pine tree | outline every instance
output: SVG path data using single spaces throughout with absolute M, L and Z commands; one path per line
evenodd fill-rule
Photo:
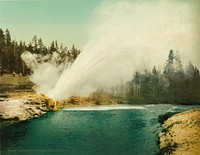
M 4 33 L 2 29 L 0 29 L 0 51 L 2 52 L 3 49 L 5 45 L 5 38 Z
M 6 70 L 6 72 L 11 72 L 13 71 L 14 61 L 13 63 L 14 59 L 14 41 L 12 44 L 11 40 L 11 36 L 10 33 L 8 29 L 6 29 L 5 34 L 5 46 L 3 50 L 2 67 L 3 65 L 4 70 Z
M 196 66 L 194 69 L 194 78 L 200 78 L 200 73 L 198 68 Z
M 173 51 L 173 50 L 170 50 L 166 66 L 164 72 L 164 76 L 170 80 L 179 80 L 184 78 L 184 72 L 183 70 L 181 61 L 178 51 L 177 51 L 175 55 Z
M 174 69 L 172 65 L 173 65 L 174 59 L 174 54 L 173 50 L 170 50 L 169 53 L 167 62 L 166 66 L 164 70 L 164 76 L 167 78 L 171 78 L 173 73 L 174 73 Z
M 21 58 L 21 54 L 26 50 L 25 47 L 25 42 L 20 41 L 19 46 L 17 48 L 16 58 L 14 59 L 16 59 L 17 69 L 15 69 L 19 72 L 17 73 L 24 73 L 24 63 Z
M 183 92 L 182 94 L 183 85 L 182 83 L 184 79 L 184 72 L 182 66 L 180 57 L 178 51 L 177 51 L 175 55 L 173 51 L 174 50 L 170 50 L 166 66 L 163 74 L 166 79 L 169 83 L 168 92 L 168 97 L 172 103 L 177 102 L 181 102 L 182 96 Z
M 27 50 L 32 53 L 33 53 L 34 49 L 33 51 L 33 47 L 31 41 L 28 45 Z
M 39 38 L 38 41 L 38 48 L 41 49 L 42 49 L 44 45 L 43 46 L 43 42 L 41 38 Z
M 52 41 L 50 48 L 51 53 L 55 52 L 56 50 L 55 43 L 56 42 Z
M 176 53 L 174 57 L 174 61 L 175 59 L 174 64 L 175 70 L 182 71 L 183 71 L 182 65 L 179 53 L 177 50 Z
M 174 51 L 172 49 L 169 51 L 168 60 L 167 61 L 168 65 L 169 65 L 173 64 L 174 56 Z
M 37 48 L 38 50 L 38 43 L 37 36 L 35 34 L 32 39 L 32 44 L 34 53 L 38 53 Z
M 157 94 L 159 82 L 158 73 L 155 66 L 154 67 L 152 71 L 151 86 L 152 84 L 152 97 L 154 101 L 155 99 L 155 97 Z
M 186 71 L 187 77 L 191 78 L 194 77 L 195 68 L 191 62 L 189 60 L 189 63 L 186 69 Z
M 47 49 L 45 47 L 41 38 L 39 38 L 38 41 L 38 54 L 46 55 L 47 53 Z
M 58 50 L 58 44 L 56 39 L 55 41 L 55 46 L 57 52 Z
M 80 53 L 80 49 L 79 51 L 76 47 L 75 49 L 74 43 L 71 50 L 70 49 L 70 54 L 74 62 L 75 60 L 78 56 Z
M 2 29 L 0 29 L 0 67 L 2 67 L 2 61 L 4 60 L 2 60 L 4 56 L 5 40 L 5 38 L 4 33 Z
M 10 33 L 8 29 L 6 29 L 5 34 L 5 44 L 8 46 L 12 45 L 11 44 L 11 38 Z
M 137 96 L 137 98 L 140 94 L 140 90 L 141 78 L 140 74 L 137 70 L 133 77 L 133 82 L 135 86 L 134 92 L 134 96 Z

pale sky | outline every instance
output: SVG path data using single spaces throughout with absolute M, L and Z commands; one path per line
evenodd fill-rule
M 88 34 L 87 36 L 88 26 L 92 15 L 100 0 L 73 0 L 51 1 L 27 1 L 0 1 L 0 27 L 4 32 L 7 27 L 11 34 L 12 39 L 16 39 L 16 41 L 20 41 L 20 40 L 24 41 L 28 44 L 32 39 L 35 34 L 38 38 L 42 38 L 43 42 L 46 46 L 50 46 L 50 44 L 53 40 L 57 40 L 59 44 L 62 43 L 70 48 L 74 43 L 78 48 L 82 49 L 84 45 L 88 40 Z
M 128 1 L 134 3 L 152 2 L 161 1 L 166 1 L 164 0 L 151 0 L 153 1 L 145 0 L 50 0 L 27 0 L 25 1 L 21 0 L 17 0 L 13 1 L 7 0 L 4 1 L 0 0 L 0 27 L 5 31 L 7 27 L 11 33 L 11 37 L 17 41 L 25 41 L 27 45 L 32 39 L 35 34 L 38 38 L 42 38 L 43 42 L 46 46 L 50 46 L 50 45 L 53 40 L 57 40 L 59 45 L 61 43 L 66 46 L 70 48 L 74 43 L 78 48 L 82 49 L 89 40 L 89 35 L 88 33 L 91 23 L 95 20 L 94 15 L 96 9 L 104 2 L 112 2 L 111 5 L 118 1 Z M 198 15 L 195 20 L 198 31 L 199 29 L 200 22 L 198 18 L 200 14 L 200 0 L 165 0 L 168 1 L 188 4 L 195 11 L 194 16 Z

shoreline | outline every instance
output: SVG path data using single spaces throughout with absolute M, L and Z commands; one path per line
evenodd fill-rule
M 73 96 L 65 100 L 55 101 L 52 99 L 42 94 L 37 94 L 33 91 L 19 91 L 17 92 L 12 92 L 8 93 L 0 94 L 0 124 L 9 124 L 16 123 L 39 117 L 49 111 L 54 111 L 59 109 L 77 107 L 86 106 L 105 105 L 116 104 L 119 103 L 115 100 L 109 98 L 109 97 L 97 95 L 88 97 L 85 97 Z
M 47 112 L 65 108 L 70 108 L 87 106 L 91 107 L 92 106 L 103 105 L 120 104 L 124 104 L 104 96 L 97 96 L 83 97 L 73 96 L 68 99 L 59 101 L 55 101 L 47 96 L 41 94 L 37 94 L 34 92 L 14 92 L 16 93 L 0 94 L 0 116 L 1 124 L 10 124 L 28 120 L 39 117 L 43 115 Z M 160 155 L 168 155 L 166 154 L 177 155 L 181 154 L 188 155 L 197 155 L 200 151 L 200 108 L 196 108 L 194 109 L 179 113 L 168 113 L 158 116 L 158 121 L 162 124 L 163 130 L 159 133 L 160 151 Z
M 39 117 L 43 115 L 49 111 L 59 110 L 65 108 L 71 108 L 87 106 L 89 107 L 94 106 L 102 105 L 123 104 L 111 99 L 104 96 L 96 97 L 97 98 L 91 97 L 81 97 L 73 96 L 66 100 L 59 101 L 55 101 L 47 96 L 41 94 L 37 94 L 34 92 L 17 92 L 12 93 L 0 95 L 0 120 L 2 125 L 7 124 L 11 124 L 20 122 L 28 120 Z M 197 155 L 200 151 L 200 108 L 196 108 L 194 109 L 179 113 L 168 113 L 158 116 L 158 120 L 162 125 L 163 130 L 159 133 L 159 137 L 160 155 L 168 155 L 166 154 L 177 155 L 181 154 L 188 155 Z
M 178 155 L 182 154 L 187 155 L 198 155 L 200 151 L 200 108 L 194 108 L 196 109 L 189 110 L 176 114 L 175 114 L 167 119 L 162 125 L 163 129 L 159 134 L 160 150 L 160 154 L 163 155 L 168 155 L 166 154 L 174 155 Z
M 1 124 L 8 124 L 17 123 L 23 121 L 29 120 L 30 119 L 39 117 L 45 114 L 46 112 L 55 110 L 56 108 L 55 100 L 54 102 L 52 99 L 45 96 L 41 94 L 37 94 L 33 92 L 20 92 L 18 93 L 10 93 L 6 95 L 1 95 L 0 102 L 0 116 Z

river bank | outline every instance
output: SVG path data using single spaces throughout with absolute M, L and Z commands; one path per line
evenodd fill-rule
M 99 94 L 94 94 L 88 97 L 71 96 L 70 98 L 64 100 L 56 101 L 42 94 L 37 94 L 33 91 L 29 90 L 30 91 L 23 91 L 18 91 L 0 94 L 0 117 L 1 123 L 5 123 L 8 124 L 23 121 L 42 116 L 44 114 L 48 111 L 72 107 L 87 106 L 102 105 L 117 104 L 119 101 L 115 99 L 112 99 L 107 96 L 106 96 Z
M 41 94 L 37 94 L 33 92 L 16 92 L 14 93 L 2 94 L 0 105 L 0 114 L 1 122 L 9 124 L 12 123 L 23 121 L 41 116 L 47 112 L 47 116 L 52 114 L 47 111 L 55 110 L 61 107 L 67 108 L 72 107 L 87 106 L 111 104 L 115 104 L 115 100 L 102 96 L 97 95 L 88 97 L 81 97 L 73 96 L 66 100 L 58 101 L 56 102 L 49 98 Z M 200 128 L 199 115 L 200 109 L 196 109 L 174 115 L 164 122 L 163 126 L 163 130 L 160 134 L 160 144 L 161 154 L 190 154 L 195 155 L 198 150 L 200 144 L 198 139 L 199 135 Z M 156 133 L 156 127 L 160 125 L 157 121 L 157 116 L 161 116 L 166 110 L 171 112 L 177 109 L 178 111 L 184 108 L 190 108 L 186 106 L 177 105 L 177 106 L 165 104 L 159 105 L 155 104 L 153 105 L 141 105 L 142 109 L 134 107 L 134 109 L 138 109 L 142 115 L 148 116 L 148 119 L 144 119 L 144 122 L 148 124 L 153 122 L 155 123 L 150 132 L 149 129 L 145 129 L 145 131 L 149 131 L 145 134 Z M 66 114 L 68 119 L 72 117 L 65 112 L 61 111 L 58 111 L 53 114 Z M 146 137 L 146 141 L 152 140 L 152 144 L 158 136 L 155 134 L 154 139 Z M 74 112 L 74 117 L 77 117 L 78 120 L 81 118 L 76 116 L 78 112 Z M 131 110 L 131 116 L 138 114 Z M 33 120 L 37 122 L 45 118 Z M 121 115 L 119 115 L 118 119 L 121 120 Z M 148 127 L 150 125 L 144 125 L 144 127 Z M 116 116 L 112 114 L 113 118 Z M 62 116 L 60 120 L 64 119 Z M 126 104 L 121 106 L 127 106 Z M 66 120 L 66 123 L 70 120 Z M 135 122 L 133 119 L 131 122 Z M 149 144 L 148 147 L 152 147 Z M 102 113 L 107 113 L 106 111 Z M 161 111 L 161 107 L 163 108 Z M 55 124 L 55 122 L 51 124 Z M 113 113 L 113 111 L 110 112 Z M 132 138 L 135 139 L 135 137 Z M 157 144 L 154 145 L 157 146 Z M 186 152 L 189 151 L 189 153 Z
M 200 151 L 200 108 L 196 108 L 198 109 L 189 110 L 178 114 L 176 114 L 166 120 L 162 126 L 163 128 L 162 133 L 161 131 L 159 135 L 160 141 L 160 145 L 161 155 L 169 155 L 167 154 L 174 155 L 182 155 L 180 154 L 189 155 L 198 155 Z
M 56 108 L 56 102 L 46 96 L 45 96 L 41 94 L 37 94 L 34 92 L 16 92 L 14 93 L 0 94 L 0 119 L 2 124 L 7 124 L 14 123 L 27 120 L 38 117 L 44 114 L 48 111 L 55 110 Z

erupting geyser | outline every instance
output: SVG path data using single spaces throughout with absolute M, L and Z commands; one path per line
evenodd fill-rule
M 63 71 L 56 83 L 53 89 L 42 91 L 46 94 L 55 99 L 64 99 L 72 95 L 87 95 L 93 92 L 99 88 L 107 88 L 131 79 L 134 71 L 139 70 L 152 68 L 154 64 L 161 69 L 165 64 L 169 50 L 171 49 L 178 50 L 182 60 L 183 64 L 187 64 L 189 60 L 198 66 L 199 39 L 194 15 L 195 13 L 191 5 L 183 2 L 165 1 L 147 1 L 143 2 L 121 1 L 109 3 L 111 2 L 102 3 L 96 10 L 92 22 L 92 26 L 90 26 L 91 38 L 72 66 Z M 48 78 L 52 78 L 50 74 Z M 48 84 L 48 80 L 46 80 L 46 84 Z

